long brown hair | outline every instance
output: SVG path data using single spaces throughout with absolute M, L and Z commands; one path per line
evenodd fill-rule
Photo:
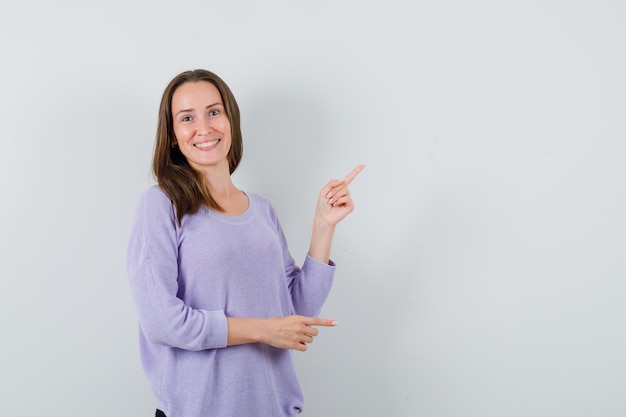
M 242 157 L 243 145 L 240 124 L 240 115 L 238 106 L 234 96 L 226 83 L 218 75 L 206 70 L 199 69 L 191 71 L 186 71 L 174 77 L 165 90 L 161 99 L 153 160 L 153 170 L 160 187 L 172 201 L 176 210 L 177 219 L 180 226 L 184 214 L 192 214 L 198 211 L 202 205 L 218 211 L 223 211 L 211 195 L 205 183 L 203 176 L 191 167 L 182 153 L 176 143 L 173 126 L 172 105 L 172 97 L 177 88 L 186 83 L 204 81 L 211 83 L 217 88 L 221 95 L 227 116 L 230 122 L 232 143 L 227 157 L 231 174 L 235 171 Z

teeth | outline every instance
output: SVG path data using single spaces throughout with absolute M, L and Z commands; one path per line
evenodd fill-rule
M 219 139 L 216 140 L 211 142 L 209 142 L 196 144 L 193 146 L 200 148 L 206 148 L 214 146 L 221 140 Z

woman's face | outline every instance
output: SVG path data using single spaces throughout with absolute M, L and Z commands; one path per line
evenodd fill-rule
M 204 172 L 216 168 L 225 169 L 228 173 L 229 165 L 227 157 L 232 141 L 231 135 L 230 122 L 226 114 L 221 95 L 214 85 L 206 81 L 186 82 L 178 87 L 172 97 L 173 129 L 178 146 L 192 168 Z

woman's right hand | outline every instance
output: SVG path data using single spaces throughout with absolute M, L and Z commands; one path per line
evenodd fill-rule
M 307 344 L 312 343 L 319 332 L 314 326 L 318 326 L 333 327 L 337 325 L 336 321 L 328 319 L 316 318 L 295 315 L 283 317 L 272 317 L 263 321 L 263 330 L 260 341 L 269 345 L 279 348 L 303 351 L 307 351 Z

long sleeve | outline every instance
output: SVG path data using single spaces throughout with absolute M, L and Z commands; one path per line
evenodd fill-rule
M 158 187 L 152 187 L 143 194 L 139 202 L 134 225 L 132 230 L 127 253 L 127 268 L 131 291 L 137 309 L 140 326 L 147 340 L 152 343 L 189 350 L 199 350 L 226 347 L 228 331 L 226 317 L 223 311 L 211 311 L 193 308 L 185 303 L 178 296 L 179 289 L 178 276 L 178 261 L 179 237 L 172 203 Z
M 325 264 L 320 262 L 307 255 L 303 265 L 299 272 L 292 278 L 290 287 L 295 314 L 313 317 L 317 317 L 320 313 L 323 305 L 331 289 L 335 270 L 335 263 Z

